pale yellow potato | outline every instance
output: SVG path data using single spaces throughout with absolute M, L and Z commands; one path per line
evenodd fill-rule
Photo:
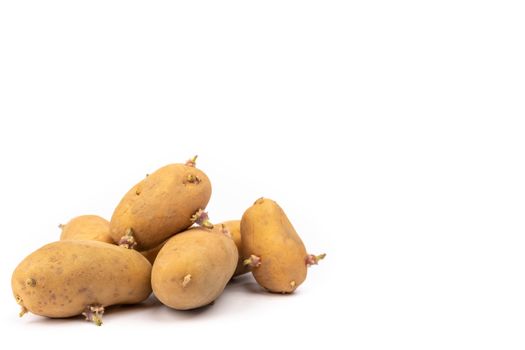
M 200 209 L 205 209 L 211 195 L 211 184 L 205 173 L 194 167 L 193 165 L 181 164 L 171 164 L 163 167 L 148 176 L 130 189 L 117 206 L 110 221 L 110 233 L 113 240 L 118 243 L 129 231 L 137 244 L 136 249 L 142 251 L 154 248 L 171 236 L 188 228 L 193 224 L 192 216 Z
M 132 304 L 139 303 L 147 298 L 151 292 L 150 278 L 151 274 L 151 264 L 139 252 L 103 242 L 84 240 L 65 240 L 48 244 L 37 250 L 25 258 L 17 267 L 12 276 L 12 285 L 13 295 L 24 311 L 28 311 L 35 314 L 55 318 L 69 317 L 79 315 L 91 307 L 104 307 L 117 304 Z
M 210 230 L 203 228 L 193 228 L 176 235 L 169 239 L 158 255 L 153 266 L 151 282 L 154 294 L 165 305 L 178 310 L 186 310 L 201 307 L 209 304 L 218 298 L 231 278 L 236 268 L 238 260 L 238 251 L 231 237 L 215 230 Z
M 251 207 L 247 209 L 242 218 L 241 223 L 242 247 L 243 257 L 253 264 L 252 273 L 258 283 L 269 291 L 279 293 L 291 293 L 305 280 L 307 273 L 307 254 L 304 244 L 285 214 L 278 204 L 272 200 L 260 197 Z
M 61 233 L 60 240 L 94 240 L 113 244 L 114 242 L 110 234 L 109 221 L 97 215 L 83 215 L 71 219 L 67 224 L 58 226 L 61 228 Z

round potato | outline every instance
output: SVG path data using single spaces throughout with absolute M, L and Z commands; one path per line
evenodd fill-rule
M 235 271 L 238 260 L 238 251 L 231 237 L 215 230 L 210 230 L 203 228 L 192 228 L 169 239 L 158 255 L 153 266 L 151 283 L 155 296 L 164 304 L 174 309 L 183 310 L 198 308 L 209 304 L 215 300 L 222 292 Z
M 12 288 L 16 301 L 22 308 L 22 314 L 29 311 L 35 314 L 54 318 L 71 317 L 82 313 L 90 320 L 100 325 L 104 307 L 117 304 L 131 304 L 138 303 L 146 299 L 151 293 L 150 277 L 151 273 L 151 264 L 139 252 L 114 245 L 96 241 L 65 240 L 48 244 L 29 255 L 18 265 L 12 276 Z
M 61 232 L 60 240 L 94 240 L 113 244 L 114 242 L 110 234 L 109 221 L 97 215 L 84 215 L 73 218 L 66 225 L 59 225 L 62 231 Z
M 136 245 L 137 250 L 146 250 L 156 247 L 171 236 L 186 229 L 196 222 L 205 226 L 213 227 L 207 219 L 206 213 L 202 211 L 206 207 L 211 195 L 211 184 L 205 173 L 195 168 L 195 158 L 184 164 L 170 164 L 159 169 L 131 188 L 116 207 L 110 222 L 110 234 L 114 241 L 132 247 Z

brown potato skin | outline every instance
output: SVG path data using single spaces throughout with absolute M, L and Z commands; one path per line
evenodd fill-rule
M 65 240 L 48 244 L 37 250 L 25 258 L 17 267 L 12 276 L 12 285 L 13 295 L 22 299 L 22 305 L 34 314 L 55 318 L 69 317 L 81 314 L 88 305 L 99 304 L 105 307 L 110 305 L 139 303 L 147 298 L 151 292 L 150 280 L 151 270 L 151 264 L 138 252 L 114 245 L 96 241 Z M 27 281 L 34 281 L 33 286 Z
M 238 261 L 238 251 L 232 239 L 216 230 L 210 230 L 203 228 L 193 228 L 176 235 L 169 239 L 158 255 L 152 270 L 151 282 L 154 294 L 164 305 L 180 310 L 185 310 L 197 308 L 210 304 L 221 294 L 234 272 Z M 183 286 L 184 277 L 191 274 L 191 280 L 187 285 Z
M 114 243 L 110 233 L 109 221 L 97 215 L 82 215 L 71 219 L 67 224 L 59 226 L 62 228 L 60 240 L 94 240 L 112 244 Z
M 270 292 L 283 293 L 291 293 L 305 280 L 307 273 L 307 267 L 305 261 L 307 254 L 305 246 L 284 212 L 275 201 L 261 197 L 244 213 L 241 222 L 241 229 L 243 258 L 249 258 L 252 254 L 261 258 L 261 266 L 252 268 L 253 275 L 258 283 Z
M 250 268 L 243 265 L 243 255 L 241 241 L 240 220 L 231 220 L 229 221 L 225 221 L 214 226 L 220 228 L 225 227 L 229 231 L 234 242 L 238 250 L 239 254 L 238 264 L 233 276 L 234 277 L 250 272 Z
M 158 254 L 166 242 L 166 241 L 157 246 L 148 250 L 142 251 L 139 252 L 153 265 L 155 260 L 158 255 Z
M 191 216 L 199 209 L 205 208 L 211 196 L 211 184 L 207 176 L 197 168 L 181 164 L 170 164 L 159 169 L 131 188 L 116 207 L 110 222 L 110 233 L 113 240 L 117 243 L 128 229 L 132 228 L 137 245 L 136 249 L 144 251 L 155 247 L 171 236 L 186 229 L 192 225 Z M 188 174 L 199 178 L 201 182 L 187 182 Z

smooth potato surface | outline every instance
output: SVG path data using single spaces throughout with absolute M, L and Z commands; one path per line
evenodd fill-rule
M 136 250 L 147 250 L 155 247 L 174 234 L 183 231 L 192 225 L 191 217 L 200 209 L 205 209 L 211 195 L 211 184 L 205 173 L 194 167 L 183 164 L 170 164 L 159 169 L 131 188 L 119 203 L 114 212 L 110 224 L 110 230 L 113 241 L 117 242 L 125 235 L 128 229 L 132 229 L 137 245 Z
M 166 242 L 166 241 L 162 243 L 155 247 L 144 251 L 140 251 L 141 254 L 153 265 L 154 262 L 158 254 Z
M 229 220 L 231 221 L 226 221 L 215 225 L 215 228 L 222 230 L 224 228 L 229 232 L 238 250 L 239 254 L 238 264 L 233 276 L 234 277 L 250 272 L 250 269 L 246 266 L 243 265 L 243 255 L 241 242 L 242 242 L 241 234 L 240 230 L 240 226 L 241 220 Z
M 203 228 L 192 228 L 169 239 L 156 258 L 152 273 L 152 286 L 155 296 L 164 304 L 172 308 L 182 310 L 193 309 L 210 304 L 221 294 L 234 272 L 238 261 L 238 252 L 234 242 L 230 237 L 216 230 L 210 230 Z
M 307 254 L 305 246 L 284 212 L 275 201 L 261 197 L 244 213 L 241 221 L 242 251 L 245 259 L 249 258 L 252 254 L 260 258 L 260 265 L 252 268 L 253 276 L 260 285 L 271 292 L 284 293 L 291 293 L 306 279 L 307 267 L 305 261 Z
M 96 305 L 107 306 L 117 304 L 129 304 L 138 303 L 146 299 L 151 292 L 150 280 L 151 270 L 151 264 L 138 252 L 106 243 L 95 241 L 64 240 L 48 244 L 29 255 L 18 265 L 12 276 L 12 287 L 13 293 L 18 302 L 29 311 L 35 314 L 50 317 L 68 317 L 81 314 L 89 305 Z
M 83 215 L 74 218 L 64 225 L 60 225 L 62 230 L 61 233 L 60 240 L 94 240 L 114 244 L 110 234 L 109 221 L 97 215 Z

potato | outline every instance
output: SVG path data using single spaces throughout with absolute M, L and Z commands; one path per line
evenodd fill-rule
M 117 304 L 130 304 L 139 303 L 147 298 L 151 292 L 150 278 L 151 274 L 151 264 L 139 252 L 103 242 L 84 240 L 65 240 L 48 244 L 29 255 L 18 265 L 12 276 L 12 289 L 16 300 L 22 308 L 21 316 L 28 311 L 38 315 L 54 318 L 70 317 L 83 313 L 87 319 L 100 325 L 104 307 Z
M 151 282 L 154 294 L 165 305 L 175 309 L 182 310 L 192 309 L 207 305 L 214 301 L 222 292 L 235 271 L 238 260 L 238 251 L 231 237 L 215 230 L 210 230 L 203 228 L 193 228 L 176 235 L 169 239 L 159 253 L 153 266 Z
M 60 240 L 94 240 L 113 244 L 114 242 L 110 234 L 109 221 L 97 215 L 84 215 L 73 218 L 66 225 L 59 225 L 62 231 L 61 233 Z
M 166 242 L 166 241 L 157 246 L 148 250 L 142 251 L 139 252 L 153 265 L 154 262 L 158 254 Z
M 230 220 L 232 221 L 227 221 L 214 225 L 221 230 L 230 234 L 238 250 L 239 254 L 238 264 L 233 276 L 234 277 L 250 272 L 250 267 L 243 264 L 243 256 L 241 243 L 240 220 Z
M 316 264 L 324 255 L 317 257 L 307 254 L 304 244 L 298 235 L 284 212 L 277 203 L 269 199 L 260 198 L 244 213 L 241 221 L 242 251 L 245 259 L 244 263 L 252 268 L 253 275 L 258 283 L 270 292 L 283 293 L 291 293 L 305 280 L 307 273 L 307 265 Z
M 155 247 L 171 236 L 188 228 L 195 222 L 204 226 L 213 227 L 207 219 L 207 215 L 204 210 L 211 196 L 211 184 L 205 173 L 195 168 L 195 157 L 185 164 L 170 164 L 159 169 L 131 188 L 119 203 L 114 212 L 110 224 L 110 232 L 114 241 L 132 247 L 137 244 L 136 250 L 147 250 Z

